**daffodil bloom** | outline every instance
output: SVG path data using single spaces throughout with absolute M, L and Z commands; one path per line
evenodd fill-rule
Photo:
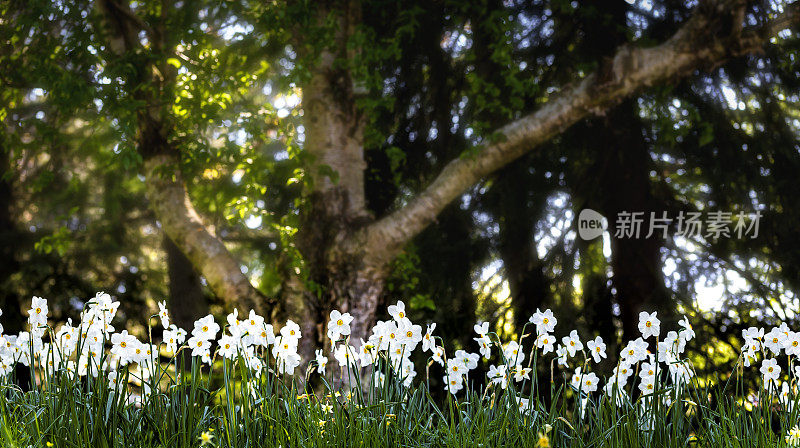
M 540 333 L 537 337 L 536 342 L 536 346 L 541 349 L 543 354 L 546 354 L 554 350 L 554 344 L 556 340 L 555 337 L 548 333 Z
M 606 351 L 606 345 L 601 337 L 597 336 L 594 340 L 587 342 L 587 347 L 590 353 L 593 358 L 595 363 L 599 363 L 602 358 L 607 358 Z
M 798 426 L 794 426 L 789 432 L 785 438 L 786 443 L 790 447 L 800 447 L 800 429 Z
M 403 301 L 399 301 L 394 305 L 388 306 L 388 312 L 396 322 L 401 323 L 408 323 L 407 313 L 406 315 L 405 305 Z
M 576 330 L 572 330 L 569 335 L 562 338 L 562 344 L 566 349 L 570 357 L 574 357 L 578 351 L 583 350 L 583 345 L 578 334 Z
M 168 329 L 170 325 L 169 313 L 165 301 L 158 302 L 159 311 L 159 315 L 163 328 Z
M 537 334 L 549 333 L 553 332 L 557 323 L 557 320 L 550 309 L 546 309 L 543 313 L 537 308 L 536 312 L 529 320 L 529 322 L 534 323 L 537 329 Z
M 204 431 L 206 432 L 202 432 L 199 438 L 201 442 L 201 446 L 205 446 L 206 445 L 211 444 L 214 437 L 211 433 L 213 431 Z
M 330 311 L 330 319 L 328 324 L 327 337 L 333 341 L 338 341 L 343 337 L 349 335 L 351 331 L 350 324 L 354 318 L 348 313 L 342 313 L 337 310 Z
M 649 313 L 642 311 L 639 316 L 639 322 L 638 327 L 644 339 L 647 339 L 651 337 L 658 337 L 660 333 L 660 321 L 657 317 L 657 312 Z
M 775 382 L 779 377 L 781 372 L 781 368 L 777 362 L 778 361 L 773 358 L 763 360 L 760 370 L 763 376 L 764 382 L 764 387 L 767 388 L 770 382 Z
M 550 443 L 549 438 L 547 434 L 539 432 L 537 435 L 536 447 L 539 448 L 548 448 L 550 447 Z

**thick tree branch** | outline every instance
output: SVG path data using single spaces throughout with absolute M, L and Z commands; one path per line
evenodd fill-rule
M 159 220 L 163 230 L 203 276 L 213 292 L 232 308 L 239 305 L 246 309 L 252 309 L 263 313 L 268 305 L 274 305 L 253 286 L 241 270 L 241 266 L 219 238 L 209 231 L 192 205 L 179 171 L 175 169 L 177 160 L 165 154 L 152 156 L 145 161 L 145 183 L 150 206 Z
M 715 67 L 731 58 L 760 51 L 768 40 L 778 32 L 800 23 L 800 1 L 788 6 L 782 15 L 755 29 L 742 29 L 740 23 L 744 6 L 743 2 L 734 0 L 704 3 L 679 31 L 663 44 L 648 48 L 623 47 L 597 71 L 555 95 L 540 109 L 499 129 L 491 139 L 479 148 L 476 155 L 468 155 L 450 162 L 428 187 L 400 209 L 368 226 L 356 243 L 367 248 L 365 256 L 375 263 L 388 263 L 407 242 L 429 225 L 446 206 L 487 175 L 508 164 L 564 131 L 578 121 L 593 114 L 601 114 L 625 98 L 649 86 L 666 81 L 689 76 L 697 70 Z

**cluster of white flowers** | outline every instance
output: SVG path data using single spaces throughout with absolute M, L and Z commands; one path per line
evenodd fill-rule
M 0 373 L 8 374 L 16 362 L 28 365 L 33 361 L 51 373 L 62 368 L 81 376 L 106 372 L 111 387 L 117 387 L 118 371 L 123 366 L 134 366 L 143 385 L 157 367 L 159 352 L 173 357 L 181 350 L 188 350 L 203 363 L 211 364 L 215 356 L 244 364 L 253 373 L 262 373 L 270 360 L 263 355 L 271 353 L 278 374 L 292 375 L 302 362 L 298 349 L 301 333 L 300 327 L 290 319 L 275 335 L 274 328 L 253 310 L 242 320 L 236 310 L 227 316 L 224 330 L 210 314 L 197 320 L 187 341 L 187 332 L 172 323 L 164 302 L 158 303 L 163 335 L 161 343 L 143 342 L 126 330 L 116 332 L 112 324 L 119 306 L 108 294 L 98 293 L 87 305 L 77 326 L 68 321 L 45 342 L 48 308 L 46 300 L 34 296 L 28 315 L 30 332 L 0 336 Z M 409 319 L 403 301 L 387 307 L 391 320 L 376 322 L 367 340 L 360 339 L 358 347 L 351 345 L 352 315 L 337 310 L 331 311 L 326 333 L 331 342 L 330 352 L 344 373 L 359 375 L 360 368 L 378 365 L 383 358 L 395 377 L 408 386 L 417 375 L 411 355 L 419 347 L 444 369 L 444 389 L 455 395 L 462 390 L 481 359 L 500 361 L 488 366 L 487 381 L 493 386 L 505 389 L 511 384 L 530 380 L 536 361 L 552 353 L 550 361 L 568 369 L 573 362 L 569 383 L 583 399 L 597 391 L 601 382 L 590 366 L 607 358 L 605 341 L 599 336 L 584 341 L 575 329 L 559 341 L 555 335 L 557 320 L 551 310 L 536 311 L 530 319 L 536 330 L 528 358 L 523 346 L 526 336 L 503 344 L 485 321 L 474 325 L 477 353 L 459 349 L 450 358 L 434 336 L 435 322 L 424 329 Z M 693 376 L 693 368 L 682 358 L 687 342 L 696 337 L 686 317 L 680 321 L 681 331 L 670 331 L 661 339 L 661 324 L 656 313 L 641 312 L 639 325 L 640 337 L 623 345 L 618 364 L 603 388 L 604 393 L 621 404 L 629 398 L 624 389 L 638 370 L 638 388 L 645 397 L 651 394 L 662 384 L 662 372 L 669 372 L 663 376 L 675 386 L 686 385 Z M 769 351 L 776 355 L 784 351 L 789 355 L 800 354 L 800 337 L 783 326 L 764 335 L 763 329 L 750 329 L 745 332 L 746 347 L 743 359 L 749 363 L 759 351 Z M 765 359 L 761 369 L 767 383 L 778 381 L 781 370 L 775 359 Z M 327 375 L 328 360 L 323 350 L 318 350 L 312 362 L 319 374 Z M 372 383 L 381 386 L 387 377 L 378 369 L 373 369 Z M 522 409 L 526 410 L 529 400 L 520 395 L 515 398 Z M 654 338 L 655 355 L 648 349 Z
M 800 332 L 793 332 L 785 322 L 778 327 L 774 327 L 767 333 L 764 328 L 752 327 L 742 330 L 743 346 L 741 358 L 742 366 L 749 367 L 757 362 L 759 355 L 764 356 L 759 369 L 762 375 L 764 389 L 771 393 L 777 393 L 779 400 L 789 411 L 792 407 L 797 390 L 796 384 L 800 377 L 800 365 L 793 365 L 793 358 L 800 355 Z M 783 370 L 777 358 L 784 354 L 789 358 L 789 368 L 787 373 L 788 379 L 784 381 Z
M 105 342 L 111 338 L 123 335 L 128 343 L 127 332 L 114 335 L 114 328 L 111 324 L 119 306 L 119 302 L 113 302 L 108 294 L 99 293 L 89 303 L 81 315 L 81 323 L 76 328 L 69 319 L 51 338 L 51 342 L 44 342 L 44 337 L 47 332 L 48 305 L 45 299 L 33 296 L 28 314 L 29 332 L 22 332 L 17 335 L 0 334 L 0 369 L 4 375 L 10 373 L 15 363 L 19 362 L 27 367 L 33 362 L 44 369 L 45 373 L 51 374 L 58 368 L 62 367 L 81 376 L 89 374 L 96 377 L 101 370 L 107 370 L 113 366 L 128 362 L 133 359 L 137 362 L 146 363 L 153 358 L 150 348 L 136 340 L 130 342 L 129 350 L 124 350 L 124 356 L 117 355 L 118 349 L 107 357 L 103 357 Z
M 603 388 L 604 393 L 619 406 L 629 400 L 626 389 L 634 372 L 638 370 L 638 389 L 644 397 L 651 395 L 660 385 L 661 372 L 669 372 L 669 378 L 675 386 L 685 386 L 695 374 L 686 360 L 681 359 L 688 341 L 696 337 L 686 316 L 680 321 L 681 331 L 669 331 L 665 338 L 661 339 L 661 324 L 656 313 L 641 312 L 639 318 L 638 328 L 643 336 L 624 344 L 619 357 L 619 361 Z M 582 403 L 585 407 L 589 394 L 597 391 L 601 379 L 588 369 L 592 363 L 600 363 L 607 357 L 605 341 L 598 336 L 583 343 L 577 331 L 573 330 L 554 348 L 555 337 L 552 335 L 557 321 L 550 310 L 538 311 L 529 319 L 537 328 L 536 348 L 541 350 L 543 355 L 555 350 L 556 361 L 560 366 L 568 367 L 571 359 L 582 353 L 584 359 L 578 362 L 571 376 L 570 385 L 583 399 Z M 651 354 L 647 339 L 656 339 L 657 354 Z
M 340 368 L 339 384 L 344 385 L 345 378 L 362 375 L 368 369 L 372 387 L 383 387 L 389 377 L 410 386 L 417 375 L 412 355 L 419 347 L 423 353 L 430 353 L 426 374 L 435 362 L 442 367 L 444 389 L 454 396 L 464 389 L 482 360 L 489 371 L 477 382 L 511 393 L 521 413 L 532 412 L 531 398 L 539 381 L 531 376 L 539 361 L 549 365 L 552 373 L 557 365 L 580 403 L 578 412 L 583 416 L 592 397 L 605 399 L 619 406 L 634 406 L 641 430 L 653 430 L 655 418 L 652 403 L 672 404 L 683 393 L 696 375 L 685 355 L 686 345 L 696 337 L 686 316 L 679 321 L 679 330 L 662 333 L 662 325 L 656 313 L 640 312 L 638 326 L 641 336 L 623 343 L 611 376 L 601 380 L 592 367 L 608 359 L 606 342 L 599 336 L 583 340 L 576 329 L 558 339 L 555 334 L 558 321 L 551 310 L 536 311 L 522 330 L 533 324 L 535 331 L 504 343 L 485 321 L 474 325 L 475 353 L 465 346 L 449 357 L 440 338 L 434 336 L 435 322 L 423 327 L 410 321 L 403 301 L 387 307 L 391 319 L 375 323 L 367 339 L 359 338 L 358 347 L 352 345 L 354 331 L 360 335 L 363 328 L 348 312 L 331 311 L 326 333 L 330 341 L 329 350 L 317 349 L 307 372 L 315 368 L 319 375 L 337 375 L 329 371 L 327 353 L 331 354 Z M 252 310 L 243 320 L 236 309 L 228 315 L 223 329 L 211 314 L 194 321 L 191 334 L 172 323 L 165 302 L 158 303 L 158 317 L 163 328 L 161 342 L 143 341 L 124 330 L 117 332 L 112 324 L 120 306 L 108 294 L 99 293 L 86 304 L 77 326 L 69 319 L 56 331 L 48 327 L 48 302 L 42 298 L 33 296 L 28 314 L 29 330 L 15 335 L 5 334 L 0 324 L 0 376 L 9 376 L 17 363 L 38 369 L 37 382 L 65 373 L 74 377 L 106 377 L 109 389 L 125 393 L 128 400 L 137 401 L 148 395 L 167 366 L 160 357 L 174 357 L 185 350 L 199 363 L 212 364 L 220 358 L 244 367 L 256 377 L 266 374 L 293 375 L 303 360 L 297 350 L 302 336 L 300 326 L 289 319 L 276 335 L 272 325 Z M 800 334 L 784 324 L 769 330 L 753 327 L 744 330 L 740 365 L 751 366 L 759 362 L 765 390 L 791 413 L 800 377 L 800 365 L 793 365 L 794 356 L 800 356 Z M 800 429 L 794 427 L 785 438 L 788 446 L 800 446 Z M 131 394 L 123 380 L 141 387 L 141 394 Z M 326 404 L 326 412 L 332 412 L 332 405 Z M 639 398 L 631 400 L 632 390 Z M 786 354 L 788 362 L 778 358 Z
M 400 301 L 388 307 L 391 320 L 377 322 L 367 340 L 360 339 L 360 346 L 357 348 L 348 342 L 353 318 L 350 314 L 332 310 L 326 331 L 333 348 L 333 356 L 342 369 L 351 370 L 355 368 L 372 366 L 378 363 L 380 351 L 386 353 L 392 369 L 406 385 L 410 385 L 417 373 L 410 356 L 421 342 L 423 351 L 432 350 L 432 334 L 436 324 L 429 326 L 424 336 L 422 332 L 422 327 L 411 322 L 407 315 L 404 302 Z M 328 360 L 319 349 L 316 353 L 317 371 L 324 374 Z M 384 373 L 374 372 L 373 381 L 380 385 L 384 380 Z

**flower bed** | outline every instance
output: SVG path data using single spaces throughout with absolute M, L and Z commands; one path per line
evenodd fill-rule
M 539 447 L 724 446 L 800 446 L 794 402 L 799 366 L 792 369 L 792 359 L 800 353 L 800 336 L 784 325 L 770 330 L 746 329 L 740 367 L 750 366 L 761 356 L 762 388 L 748 399 L 739 377 L 720 385 L 713 379 L 700 382 L 685 355 L 686 344 L 696 336 L 686 317 L 680 321 L 678 329 L 663 333 L 656 313 L 640 313 L 640 337 L 624 344 L 612 374 L 601 379 L 593 368 L 608 357 L 605 342 L 599 337 L 584 341 L 575 329 L 559 340 L 554 336 L 557 320 L 550 310 L 535 312 L 517 340 L 501 341 L 485 322 L 475 325 L 474 347 L 448 351 L 447 344 L 435 335 L 436 323 L 423 327 L 408 320 L 403 302 L 388 307 L 392 320 L 377 322 L 367 340 L 351 341 L 349 313 L 331 312 L 327 330 L 334 366 L 321 348 L 305 366 L 298 350 L 302 330 L 290 320 L 277 331 L 251 310 L 242 320 L 237 312 L 228 315 L 223 327 L 210 315 L 196 321 L 190 333 L 172 324 L 163 302 L 160 306 L 161 340 L 142 340 L 112 325 L 119 305 L 102 292 L 88 303 L 77 325 L 69 321 L 56 331 L 47 326 L 47 301 L 34 296 L 28 318 L 30 331 L 1 337 L 0 361 L 4 392 L 0 401 L 3 446 L 187 447 L 192 446 L 256 447 L 281 446 L 535 446 Z M 17 385 L 26 370 L 34 380 L 30 392 Z M 433 398 L 432 384 L 445 388 L 444 399 Z

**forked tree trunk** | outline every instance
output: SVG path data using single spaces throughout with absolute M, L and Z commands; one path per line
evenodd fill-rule
M 368 260 L 366 247 L 356 242 L 363 227 L 373 221 L 366 208 L 364 186 L 363 119 L 356 109 L 351 80 L 346 72 L 334 67 L 334 55 L 326 52 L 309 83 L 304 88 L 304 105 L 307 115 L 305 148 L 312 158 L 308 172 L 313 190 L 309 196 L 297 237 L 297 246 L 303 255 L 310 282 L 314 285 L 314 298 L 306 301 L 319 322 L 325 323 L 332 308 L 347 312 L 354 316 L 352 341 L 366 336 L 366 330 L 372 326 L 379 297 L 382 292 L 386 274 L 385 263 Z M 317 334 L 317 340 L 325 340 Z
M 320 2 L 320 24 L 333 17 L 337 25 L 329 46 L 315 57 L 311 79 L 302 87 L 306 134 L 304 149 L 312 159 L 306 169 L 310 187 L 296 244 L 304 257 L 314 297 L 308 302 L 324 324 L 328 312 L 333 307 L 353 314 L 353 341 L 365 337 L 383 292 L 388 265 L 407 243 L 435 220 L 445 207 L 484 177 L 509 164 L 539 145 L 593 114 L 601 114 L 648 86 L 688 76 L 699 69 L 716 66 L 729 58 L 760 50 L 766 38 L 798 20 L 800 7 L 794 6 L 781 17 L 761 27 L 742 30 L 742 15 L 745 5 L 739 0 L 712 2 L 702 7 L 676 34 L 660 45 L 648 48 L 623 46 L 603 62 L 598 70 L 553 96 L 539 109 L 501 128 L 471 157 L 461 157 L 451 161 L 433 181 L 398 210 L 377 220 L 365 209 L 363 136 L 364 122 L 356 107 L 355 82 L 348 68 L 355 50 L 347 43 L 360 19 L 359 0 L 346 0 L 334 8 L 331 2 Z M 650 249 L 646 265 L 650 267 L 653 256 Z M 644 285 L 634 286 L 640 292 Z

